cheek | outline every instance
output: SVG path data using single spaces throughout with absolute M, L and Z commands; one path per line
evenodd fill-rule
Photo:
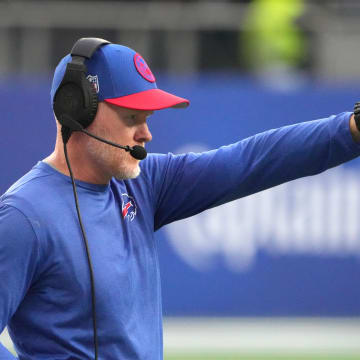
M 98 126 L 94 126 L 91 132 L 100 137 L 104 139 L 115 143 L 122 146 L 132 145 L 134 142 L 134 131 L 132 128 L 126 127 L 118 120 L 116 122 L 112 122 L 111 127 Z M 90 140 L 97 142 L 102 152 L 107 154 L 118 161 L 124 158 L 130 160 L 133 158 L 124 152 L 126 151 L 110 145 L 104 143 L 94 139 Z
M 121 131 L 117 131 L 117 132 L 113 134 L 114 139 L 116 139 L 115 142 L 123 146 L 130 145 L 133 143 L 133 139 L 134 135 L 132 130 L 126 129 L 123 128 Z
M 89 140 L 86 145 L 86 148 L 90 155 L 92 155 L 93 159 L 96 160 L 102 159 L 106 158 L 108 151 L 108 145 L 105 144 L 100 142 L 100 141 L 93 139 L 89 139 Z
M 115 147 L 111 147 L 111 149 L 109 153 L 112 159 L 118 164 L 123 164 L 131 162 L 133 158 L 130 155 L 128 151 L 127 153 L 124 149 L 120 149 Z

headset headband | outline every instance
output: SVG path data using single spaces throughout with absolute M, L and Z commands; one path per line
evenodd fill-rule
M 110 42 L 104 39 L 98 38 L 80 38 L 74 45 L 71 51 L 71 56 L 78 56 L 90 59 L 97 49 L 101 46 L 106 44 L 110 44 Z

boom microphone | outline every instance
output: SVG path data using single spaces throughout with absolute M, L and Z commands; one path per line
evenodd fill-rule
M 135 145 L 131 148 L 129 145 L 125 146 L 120 145 L 110 141 L 97 136 L 91 133 L 84 129 L 82 125 L 68 116 L 62 115 L 59 121 L 63 126 L 68 127 L 72 131 L 79 131 L 84 133 L 89 136 L 107 144 L 124 150 L 130 153 L 132 157 L 138 160 L 142 160 L 146 158 L 147 154 L 145 148 L 139 145 Z

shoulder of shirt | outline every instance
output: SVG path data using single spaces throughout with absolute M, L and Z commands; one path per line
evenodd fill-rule
M 1 202 L 0 203 L 0 214 L 5 214 L 3 213 L 11 214 L 12 219 L 13 219 L 12 227 L 14 231 L 18 231 L 19 227 L 23 228 L 24 225 L 27 225 L 30 230 L 34 235 L 37 238 L 36 232 L 35 232 L 32 224 L 30 220 L 26 214 L 20 209 L 14 205 Z M 16 222 L 16 226 L 13 226 L 15 224 Z
M 34 167 L 27 173 L 15 182 L 0 198 L 0 203 L 10 205 L 16 208 L 21 212 L 21 206 L 22 200 L 30 201 L 31 203 L 31 198 L 42 196 L 44 195 L 45 187 L 47 182 L 42 180 L 46 177 L 51 177 L 52 174 L 45 171 L 36 167 Z

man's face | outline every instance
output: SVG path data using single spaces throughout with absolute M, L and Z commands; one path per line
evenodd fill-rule
M 124 146 L 128 145 L 132 146 L 136 145 L 145 146 L 145 143 L 151 141 L 152 137 L 147 124 L 147 117 L 151 115 L 154 111 L 146 111 L 127 109 L 100 101 L 95 121 L 89 126 L 88 130 L 98 136 Z M 128 179 L 137 177 L 140 174 L 139 161 L 132 157 L 128 152 L 98 141 L 92 138 L 88 137 L 86 144 L 86 148 L 92 161 L 96 163 L 100 170 L 110 177 L 115 177 L 119 179 Z

